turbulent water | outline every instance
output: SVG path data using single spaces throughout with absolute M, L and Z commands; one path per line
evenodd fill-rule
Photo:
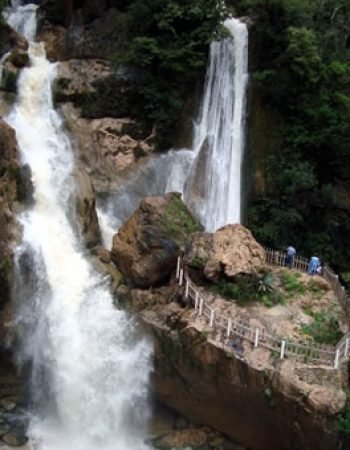
M 248 61 L 248 32 L 245 24 L 234 18 L 225 21 L 225 26 L 233 36 L 211 44 L 210 55 L 203 98 L 199 116 L 194 128 L 194 138 L 192 150 L 171 151 L 166 154 L 151 158 L 127 180 L 123 183 L 115 194 L 111 196 L 111 200 L 101 205 L 101 210 L 115 226 L 131 214 L 145 195 L 159 195 L 171 191 L 182 192 L 184 200 L 203 225 L 207 231 L 214 231 L 227 223 L 239 223 L 241 219 L 241 171 L 244 143 L 245 102 L 248 77 L 247 67 Z
M 36 447 L 45 450 L 139 450 L 148 448 L 144 443 L 144 426 L 147 413 L 147 389 L 150 366 L 151 347 L 147 341 L 135 336 L 135 325 L 124 312 L 113 307 L 112 299 L 105 281 L 94 270 L 84 253 L 74 226 L 74 181 L 72 177 L 74 162 L 70 143 L 62 128 L 61 119 L 52 107 L 51 84 L 56 74 L 56 67 L 46 59 L 42 45 L 31 43 L 30 48 L 31 67 L 23 69 L 18 84 L 18 100 L 7 121 L 16 131 L 22 162 L 30 166 L 34 188 L 34 205 L 19 217 L 23 232 L 22 244 L 17 250 L 17 277 L 18 327 L 22 332 L 21 359 L 28 362 L 31 372 L 32 410 L 30 414 L 29 434 Z M 22 7 L 17 5 L 8 13 L 8 21 L 32 40 L 35 33 L 35 6 Z

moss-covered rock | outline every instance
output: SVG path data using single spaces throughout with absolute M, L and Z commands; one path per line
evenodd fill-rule
M 169 193 L 162 197 L 148 197 L 143 200 L 140 206 L 122 227 L 114 237 L 111 257 L 123 275 L 135 285 L 143 288 L 164 283 L 175 268 L 177 257 L 181 249 L 183 249 L 190 234 L 201 229 L 200 225 L 193 217 L 181 199 L 180 193 Z

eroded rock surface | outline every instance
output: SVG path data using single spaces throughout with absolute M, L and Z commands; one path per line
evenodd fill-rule
M 144 199 L 139 207 L 135 212 L 119 230 L 114 237 L 111 257 L 124 276 L 137 286 L 147 287 L 164 282 L 174 269 L 179 251 L 184 245 L 189 233 L 199 230 L 200 226 L 192 216 L 177 193 L 169 193 L 162 197 L 148 197 Z
M 100 192 L 108 192 L 110 185 L 116 181 L 117 177 L 129 169 L 137 162 L 139 158 L 151 154 L 154 150 L 153 134 L 149 134 L 135 121 L 127 118 L 117 119 L 112 118 L 90 119 L 81 118 L 79 111 L 70 104 L 65 104 L 62 108 L 62 112 L 66 120 L 67 125 L 73 134 L 76 141 L 76 147 L 77 155 L 85 166 L 93 178 L 96 190 Z
M 191 240 L 190 249 L 187 256 L 189 262 L 194 261 L 203 264 L 205 276 L 212 281 L 218 281 L 222 276 L 231 278 L 239 274 L 249 274 L 261 268 L 265 263 L 265 252 L 263 248 L 254 238 L 252 234 L 248 229 L 241 225 L 237 224 L 222 227 L 214 233 L 196 233 Z
M 76 205 L 77 217 L 83 237 L 87 246 L 92 247 L 98 244 L 101 238 L 98 220 L 95 205 L 95 195 L 92 181 L 90 177 L 83 168 L 76 168 L 74 172 L 74 177 L 76 200 Z
M 335 415 L 344 407 L 346 397 L 343 387 L 344 379 L 341 371 L 335 371 L 330 367 L 315 367 L 293 360 L 281 360 L 265 348 L 255 348 L 248 342 L 240 338 L 232 339 L 224 348 L 225 339 L 208 326 L 208 321 L 192 310 L 182 306 L 176 300 L 176 285 L 171 285 L 149 291 L 131 290 L 131 303 L 138 311 L 144 322 L 148 324 L 155 340 L 155 370 L 152 378 L 154 390 L 163 402 L 196 422 L 209 424 L 246 447 L 258 450 L 286 449 L 321 450 L 337 450 L 337 439 L 333 424 Z

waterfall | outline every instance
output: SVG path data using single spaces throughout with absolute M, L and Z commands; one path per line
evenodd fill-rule
M 244 142 L 245 102 L 248 73 L 248 34 L 246 25 L 235 18 L 225 20 L 224 24 L 233 37 L 211 43 L 209 66 L 207 70 L 205 90 L 199 120 L 195 127 L 194 146 L 195 158 L 189 176 L 185 182 L 184 199 L 202 223 L 207 231 L 214 231 L 227 223 L 239 223 L 241 219 L 241 170 Z
M 194 214 L 204 226 L 207 231 L 214 231 L 227 223 L 239 223 L 241 219 L 241 171 L 244 143 L 244 135 L 248 56 L 248 33 L 246 25 L 237 19 L 232 18 L 226 20 L 224 24 L 232 36 L 211 44 L 210 53 L 203 98 L 199 116 L 194 127 L 194 137 L 192 149 L 172 150 L 165 154 L 150 158 L 125 181 L 111 197 L 110 202 L 105 202 L 105 213 L 112 219 L 116 217 L 122 222 L 132 213 L 145 195 L 159 195 L 171 191 L 182 191 L 184 200 Z
M 34 205 L 18 216 L 22 229 L 22 242 L 16 250 L 16 292 L 18 307 L 16 320 L 17 328 L 22 335 L 19 357 L 31 367 L 32 409 L 30 413 L 29 436 L 38 450 L 140 450 L 148 448 L 144 441 L 144 427 L 147 416 L 147 390 L 152 349 L 148 341 L 138 336 L 135 324 L 125 312 L 115 308 L 105 279 L 97 273 L 85 254 L 73 223 L 74 181 L 72 174 L 74 163 L 70 141 L 63 131 L 61 118 L 53 108 L 51 86 L 56 74 L 56 66 L 46 59 L 43 44 L 30 43 L 29 51 L 31 66 L 22 70 L 18 83 L 18 100 L 7 120 L 16 132 L 22 162 L 30 166 L 34 191 Z M 35 21 L 35 7 L 29 5 L 25 7 L 12 8 L 8 14 L 9 23 L 17 25 L 27 38 L 32 39 Z

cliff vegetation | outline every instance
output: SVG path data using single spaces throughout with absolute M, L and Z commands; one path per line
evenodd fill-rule
M 254 94 L 261 98 L 262 109 L 274 118 L 264 133 L 272 137 L 266 140 L 261 170 L 264 179 L 263 188 L 256 190 L 250 198 L 248 213 L 248 224 L 260 242 L 277 248 L 285 246 L 292 242 L 302 254 L 318 253 L 322 259 L 333 263 L 346 280 L 350 255 L 348 246 L 344 245 L 350 237 L 349 183 L 350 179 L 350 65 L 349 61 L 350 39 L 350 2 L 346 0 L 247 0 L 235 3 L 238 14 L 249 14 L 254 22 L 251 31 L 251 81 Z

